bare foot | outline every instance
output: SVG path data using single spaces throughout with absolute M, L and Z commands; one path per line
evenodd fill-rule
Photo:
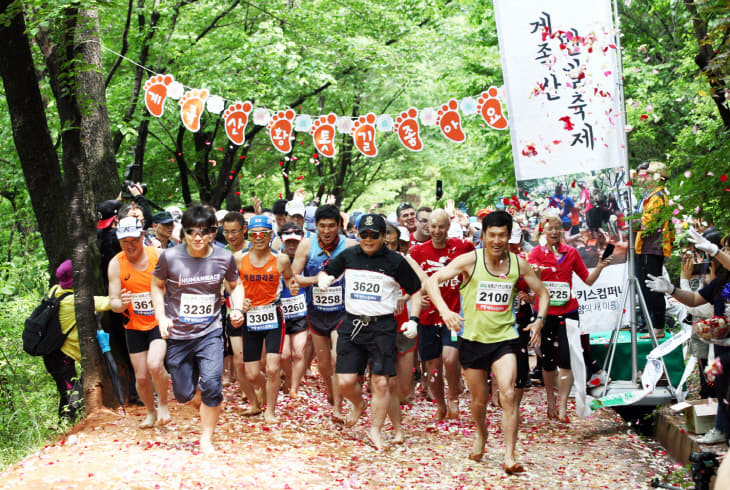
M 171 420 L 171 419 L 167 405 L 160 405 L 157 410 L 157 424 L 161 426 L 167 425 Z
M 273 412 L 272 410 L 271 414 L 268 410 L 264 412 L 264 418 L 265 424 L 270 425 L 278 424 L 279 423 L 279 419 Z
M 459 404 L 458 400 L 449 400 L 448 403 L 448 407 L 446 415 L 447 420 L 448 419 L 458 419 L 459 417 Z
M 200 447 L 201 451 L 204 455 L 209 456 L 215 454 L 215 448 L 213 445 L 211 440 L 204 439 L 200 439 Z
M 506 461 L 504 464 L 504 471 L 508 474 L 510 475 L 524 472 L 525 470 L 524 466 L 522 464 L 514 462 L 515 463 L 509 464 Z
M 231 384 L 231 380 L 230 376 L 228 376 L 224 375 L 222 378 L 222 385 L 225 387 L 229 386 Z
M 259 414 L 263 412 L 265 410 L 259 406 L 250 404 L 250 405 L 243 410 L 242 413 L 243 416 L 254 416 Z
M 157 420 L 157 413 L 156 411 L 154 412 L 148 412 L 146 417 L 144 421 L 140 424 L 140 428 L 143 429 L 148 429 L 154 427 L 155 424 Z
M 347 416 L 345 420 L 345 427 L 351 427 L 355 425 L 363 413 L 366 407 L 366 403 L 363 399 L 359 406 L 353 406 L 353 407 Z
M 398 431 L 394 433 L 393 442 L 395 444 L 401 444 L 405 442 L 405 435 L 403 431 L 402 430 L 398 430 Z
M 445 419 L 447 412 L 446 407 L 444 406 L 438 405 L 436 413 L 434 417 L 436 421 L 441 421 Z
M 476 436 L 473 444 L 472 449 L 469 455 L 469 459 L 478 462 L 482 460 L 485 450 L 485 446 L 486 440 L 480 436 Z
M 255 391 L 256 398 L 257 404 L 259 407 L 264 405 L 265 400 L 264 395 L 265 397 L 264 389 L 262 388 L 257 388 Z
M 299 397 L 298 392 L 298 390 L 291 388 L 293 389 L 289 390 L 289 394 L 290 398 L 295 399 L 296 399 Z
M 370 443 L 379 451 L 384 448 L 384 443 L 381 432 L 371 427 L 371 428 L 366 431 L 366 436 Z

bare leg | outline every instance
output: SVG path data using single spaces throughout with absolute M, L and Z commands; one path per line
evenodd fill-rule
M 400 403 L 398 393 L 399 389 L 398 380 L 396 377 L 390 377 L 388 385 L 390 392 L 390 401 L 388 411 L 388 415 L 393 426 L 394 436 L 393 442 L 399 444 L 404 442 L 405 438 L 402 427 L 401 418 Z
M 200 406 L 201 428 L 201 433 L 200 446 L 203 453 L 207 455 L 214 453 L 215 449 L 212 443 L 212 437 L 220 414 L 222 403 L 215 407 L 209 407 L 203 403 Z
M 504 468 L 509 473 L 517 473 L 525 470 L 515 461 L 515 453 L 519 422 L 519 415 L 518 404 L 516 403 L 514 386 L 517 374 L 516 357 L 514 354 L 507 354 L 492 363 L 492 369 L 495 381 L 500 391 L 500 402 L 503 410 L 502 417 L 502 431 L 504 436 L 505 446 L 505 451 Z
M 390 393 L 397 398 L 400 403 L 408 403 L 412 398 L 414 386 L 413 387 L 414 352 L 412 351 L 397 356 L 396 374 L 396 391 Z
M 130 359 L 134 370 L 136 382 L 136 390 L 146 409 L 147 415 L 140 427 L 144 429 L 153 427 L 157 420 L 157 412 L 154 402 L 154 393 L 153 386 L 147 364 L 147 360 L 148 350 L 142 352 L 130 354 Z
M 443 362 L 445 375 L 448 383 L 448 397 L 446 418 L 451 419 L 456 419 L 459 417 L 458 402 L 458 397 L 460 390 L 461 367 L 458 356 L 458 351 L 455 347 L 444 346 L 442 353 Z
M 305 373 L 306 369 L 305 351 L 307 343 L 307 331 L 302 331 L 290 336 L 291 342 L 292 367 L 291 388 L 290 393 L 294 398 L 297 395 L 300 385 Z
M 285 392 L 291 390 L 292 380 L 292 350 L 291 335 L 285 335 L 280 357 L 280 361 L 281 369 L 284 371 L 286 378 L 283 388 Z
M 160 425 L 166 425 L 170 420 L 170 416 L 168 406 L 168 396 L 169 376 L 164 367 L 164 359 L 166 351 L 166 342 L 160 339 L 156 339 L 150 343 L 149 349 L 147 355 L 147 365 L 155 389 L 158 395 L 157 422 Z
M 339 393 L 338 383 L 334 381 L 334 369 L 335 361 L 332 355 L 332 350 L 330 344 L 330 338 L 314 334 L 312 337 L 315 351 L 318 362 L 318 370 L 326 384 L 328 401 L 333 405 L 333 417 L 339 420 L 343 419 L 341 408 L 341 396 Z
M 267 354 L 266 359 L 266 409 L 264 415 L 265 422 L 268 424 L 277 424 L 279 421 L 275 414 L 276 403 L 280 387 L 281 380 L 280 373 L 280 354 Z
M 483 456 L 488 433 L 487 430 L 488 424 L 486 418 L 486 407 L 489 394 L 486 371 L 468 368 L 465 372 L 467 385 L 472 396 L 471 405 L 472 418 L 475 425 L 475 438 L 469 458 L 475 461 L 480 461 Z
M 343 374 L 339 373 L 337 377 L 340 391 L 344 397 L 350 401 L 353 405 L 351 412 L 349 413 L 345 422 L 346 427 L 351 427 L 355 425 L 364 411 L 366 403 L 362 396 L 362 388 L 358 380 L 358 373 L 351 373 Z
M 384 441 L 382 435 L 382 429 L 388 410 L 390 404 L 389 377 L 384 375 L 377 375 L 373 374 L 370 381 L 372 394 L 371 403 L 371 426 L 368 433 L 372 441 L 378 450 L 382 450 L 384 446 Z
M 567 415 L 567 403 L 573 382 L 572 369 L 561 369 L 559 371 L 558 390 L 560 399 L 560 403 L 558 411 L 558 417 L 561 422 L 565 422 Z
M 557 369 L 550 371 L 543 370 L 543 380 L 546 390 L 548 418 L 552 419 L 556 419 L 558 415 L 557 410 L 556 403 L 555 390 L 557 382 Z
M 230 339 L 231 345 L 233 352 L 233 364 L 236 374 L 242 395 L 251 403 L 251 401 L 256 399 L 255 394 L 255 390 L 247 378 L 243 357 L 243 342 L 241 336 L 231 336 Z
M 264 411 L 261 405 L 262 401 L 258 393 L 266 388 L 266 378 L 261 374 L 260 367 L 260 360 L 248 362 L 244 362 L 245 372 L 245 376 L 247 380 L 246 388 L 249 404 L 248 410 L 244 411 L 244 415 L 249 416 L 256 415 Z
M 437 411 L 435 417 L 436 420 L 443 420 L 446 416 L 447 411 L 444 394 L 443 365 L 441 357 L 427 361 L 426 362 L 428 381 L 431 393 L 434 397 L 437 405 Z

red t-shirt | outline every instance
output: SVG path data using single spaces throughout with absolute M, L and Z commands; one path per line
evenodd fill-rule
M 574 271 L 584 282 L 590 273 L 576 249 L 562 243 L 558 246 L 558 252 L 563 255 L 559 262 L 555 255 L 544 246 L 539 246 L 532 249 L 528 257 L 528 262 L 536 267 L 542 281 L 546 286 L 551 294 L 551 305 L 548 310 L 548 315 L 560 315 L 575 311 L 579 306 L 577 300 L 572 292 L 572 279 Z M 539 309 L 539 298 L 536 298 L 535 309 Z
M 449 238 L 444 248 L 440 249 L 433 248 L 432 239 L 410 248 L 409 254 L 419 265 L 429 277 L 445 266 L 458 256 L 476 249 L 472 242 L 458 238 Z M 461 277 L 455 277 L 445 283 L 440 284 L 441 295 L 451 311 L 460 312 L 460 299 L 459 286 L 461 282 Z M 436 309 L 432 304 L 430 308 L 422 310 L 419 319 L 421 324 L 428 325 L 434 325 L 444 323 Z

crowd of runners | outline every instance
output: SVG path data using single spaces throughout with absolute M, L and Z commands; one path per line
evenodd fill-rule
M 546 418 L 557 423 L 569 423 L 568 398 L 573 382 L 566 324 L 579 321 L 579 305 L 572 288 L 574 273 L 590 287 L 613 257 L 598 258 L 590 272 L 576 246 L 572 221 L 566 228 L 564 189 L 559 189 L 544 209 L 532 214 L 516 199 L 501 209 L 481 209 L 472 217 L 449 202 L 443 210 L 403 203 L 393 210 L 344 213 L 331 201 L 319 206 L 305 202 L 300 191 L 290 200 L 278 200 L 267 210 L 258 199 L 239 211 L 218 211 L 208 206 L 193 206 L 183 212 L 175 207 L 152 215 L 140 187 L 133 186 L 129 202 L 107 201 L 99 205 L 98 237 L 111 307 L 122 330 L 134 374 L 134 391 L 147 411 L 142 428 L 168 424 L 167 387 L 171 378 L 175 400 L 200 406 L 202 451 L 214 452 L 213 435 L 224 400 L 223 386 L 236 383 L 248 405 L 242 415 L 263 415 L 264 424 L 275 424 L 287 414 L 277 412 L 278 397 L 303 398 L 300 388 L 307 371 L 322 377 L 334 420 L 352 428 L 365 413 L 364 383 L 370 393 L 368 439 L 379 450 L 388 444 L 382 430 L 387 417 L 394 427 L 389 443 L 398 444 L 405 440 L 399 407 L 420 394 L 434 401 L 434 420 L 459 418 L 464 389 L 470 391 L 470 412 L 477 432 L 468 458 L 481 461 L 487 440 L 486 407 L 490 400 L 501 407 L 506 473 L 524 472 L 515 452 L 522 392 L 536 382 L 544 383 L 548 404 Z M 691 306 L 712 300 L 708 293 L 681 293 L 660 274 L 648 276 L 650 290 L 666 293 Z M 581 337 L 589 386 L 605 384 L 606 376 L 591 357 L 587 336 Z M 529 354 L 537 354 L 538 366 L 530 372 Z M 598 226 L 592 231 L 606 237 L 603 247 L 612 237 Z M 729 258 L 714 248 L 715 263 Z M 699 236 L 699 251 L 707 240 Z

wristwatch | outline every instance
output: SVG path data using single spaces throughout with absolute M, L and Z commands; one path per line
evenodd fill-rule
M 534 319 L 538 320 L 538 319 L 542 321 L 543 321 L 544 324 L 545 320 L 543 316 L 541 315 L 539 315 Z

